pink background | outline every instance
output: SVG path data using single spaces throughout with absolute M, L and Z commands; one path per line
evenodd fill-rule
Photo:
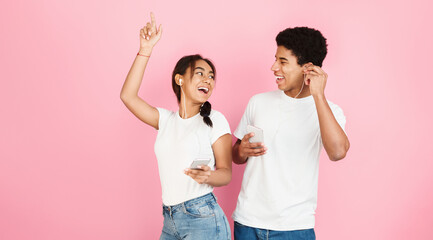
M 224 113 L 234 131 L 250 97 L 257 93 L 277 89 L 270 69 L 276 49 L 275 35 L 286 27 L 308 26 L 320 29 L 329 41 L 329 52 L 323 67 L 329 76 L 326 92 L 328 99 L 343 107 L 347 119 L 346 129 L 351 142 L 351 148 L 345 160 L 335 163 L 322 156 L 320 173 L 316 231 L 318 239 L 433 239 L 433 173 L 432 120 L 433 86 L 431 74 L 433 43 L 431 4 L 427 1 L 286 1 L 83 1 L 18 1 L 3 3 L 0 13 L 1 36 L 0 41 L 0 110 L 0 240 L 31 239 L 51 240 L 124 239 L 133 240 L 158 238 L 162 227 L 160 182 L 153 147 L 156 131 L 137 120 L 123 105 L 119 97 L 120 89 L 137 51 L 139 29 L 149 18 L 149 11 L 155 11 L 157 22 L 164 25 L 163 37 L 155 48 L 145 75 L 140 95 L 153 105 L 174 109 L 178 106 L 171 90 L 170 75 L 176 61 L 183 55 L 199 53 L 213 60 L 217 68 L 217 85 L 211 100 L 213 107 Z M 215 190 L 221 205 L 230 221 L 240 187 L 244 166 L 233 166 L 233 181 L 227 186 Z

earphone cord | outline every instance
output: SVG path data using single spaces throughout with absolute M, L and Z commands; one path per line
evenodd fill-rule
M 303 90 L 303 88 L 305 84 L 305 76 L 306 76 L 304 73 L 304 80 L 300 91 L 299 92 L 294 98 L 295 99 L 300 95 Z M 282 124 L 280 123 L 278 123 L 278 125 L 277 130 L 275 134 L 278 132 Z M 275 135 L 274 136 L 275 138 Z
M 186 100 L 184 92 L 182 88 L 182 86 L 180 86 L 182 94 L 183 94 L 184 106 L 184 117 L 187 118 L 186 105 Z
M 306 76 L 304 73 L 304 80 L 300 91 L 299 92 L 294 98 L 297 98 L 299 96 L 303 89 L 305 82 L 305 76 Z

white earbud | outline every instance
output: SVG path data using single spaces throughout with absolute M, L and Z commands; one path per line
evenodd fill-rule
M 184 111 L 184 117 L 187 118 L 186 103 L 185 94 L 182 87 L 182 79 L 179 79 L 179 83 L 181 91 L 182 95 L 183 93 L 183 97 L 184 109 L 183 109 Z

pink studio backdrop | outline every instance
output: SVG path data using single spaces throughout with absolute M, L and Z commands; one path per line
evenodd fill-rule
M 158 239 L 162 225 L 161 194 L 157 165 L 153 150 L 156 131 L 137 120 L 123 105 L 119 97 L 120 88 L 138 49 L 138 34 L 141 27 L 149 18 L 149 11 L 155 11 L 157 22 L 163 24 L 164 30 L 162 38 L 154 50 L 139 94 L 153 105 L 173 109 L 178 108 L 170 84 L 170 75 L 176 61 L 183 55 L 199 53 L 214 60 L 217 68 L 217 86 L 210 100 L 214 108 L 225 114 L 233 131 L 236 127 L 250 97 L 257 93 L 276 89 L 275 80 L 270 70 L 276 48 L 274 39 L 277 33 L 287 27 L 308 26 L 320 29 L 329 41 L 329 52 L 323 67 L 329 76 L 326 92 L 328 99 L 340 105 L 344 109 L 347 120 L 346 130 L 351 141 L 351 148 L 345 160 L 335 163 L 322 156 L 321 161 L 316 229 L 317 239 L 433 239 L 433 177 L 432 123 L 431 64 L 433 34 L 431 28 L 433 5 L 427 1 L 255 1 L 53 1 L 17 1 L 4 2 L 0 11 L 1 36 L 0 41 L 0 101 L 0 240 L 59 240 L 86 239 L 123 240 Z M 214 190 L 233 227 L 231 217 L 240 187 L 244 166 L 233 166 L 233 181 L 227 186 Z

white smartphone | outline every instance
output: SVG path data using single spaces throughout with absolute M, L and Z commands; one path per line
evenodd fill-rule
M 249 133 L 253 132 L 254 134 L 254 136 L 248 140 L 252 143 L 258 143 L 256 142 L 264 143 L 264 135 L 263 130 L 257 127 L 251 125 L 247 125 L 247 132 Z
M 191 164 L 189 168 L 192 169 L 199 169 L 198 166 L 203 166 L 208 165 L 211 159 L 209 158 L 198 158 L 194 160 Z

